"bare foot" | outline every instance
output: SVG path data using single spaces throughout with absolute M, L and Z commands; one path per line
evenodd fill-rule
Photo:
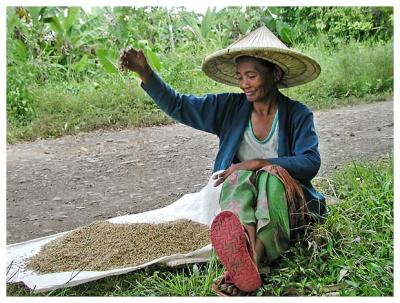
M 242 291 L 235 286 L 234 284 L 224 283 L 222 285 L 221 283 L 220 289 L 221 291 L 226 293 L 231 296 L 244 296 L 248 294 L 247 292 Z

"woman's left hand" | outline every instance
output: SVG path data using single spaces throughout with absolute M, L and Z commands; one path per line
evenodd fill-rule
M 239 164 L 231 164 L 231 166 L 227 169 L 220 173 L 214 175 L 213 178 L 213 179 L 217 181 L 214 183 L 214 187 L 216 187 L 223 183 L 229 176 L 230 175 L 237 170 L 239 169 L 237 168 Z
M 236 164 L 232 164 L 229 168 L 222 172 L 214 175 L 213 179 L 217 181 L 214 183 L 214 187 L 216 187 L 223 183 L 230 175 L 236 171 L 241 170 L 249 170 L 254 171 L 258 170 L 267 165 L 270 164 L 267 160 L 261 159 L 253 159 L 255 160 L 250 160 L 242 162 Z

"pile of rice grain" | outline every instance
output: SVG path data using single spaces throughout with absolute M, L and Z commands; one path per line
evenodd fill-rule
M 190 220 L 179 220 L 158 224 L 137 223 L 133 224 L 115 224 L 105 221 L 97 221 L 77 229 L 44 245 L 38 253 L 26 261 L 27 268 L 42 273 L 83 270 L 88 271 L 102 271 L 117 268 L 139 265 L 163 256 L 167 256 L 179 253 L 185 254 L 205 246 L 209 244 L 209 230 L 207 226 Z

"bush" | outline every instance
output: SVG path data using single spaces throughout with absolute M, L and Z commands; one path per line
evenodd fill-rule
M 7 75 L 7 116 L 8 122 L 13 122 L 11 123 L 25 125 L 29 122 L 35 117 L 36 113 L 34 102 L 34 97 L 31 91 L 30 84 L 34 83 L 34 76 L 32 72 L 28 68 L 24 68 L 20 66 L 14 66 L 8 68 Z
M 353 39 L 359 41 L 366 41 L 372 38 L 377 41 L 380 40 L 387 41 L 392 39 L 394 26 L 393 11 L 393 7 L 290 7 L 282 9 L 280 16 L 283 20 L 292 26 L 296 35 L 295 40 L 299 42 L 309 41 L 309 37 L 317 36 L 320 34 L 326 35 L 329 39 L 325 41 L 331 46 L 339 44 L 344 40 L 347 42 Z

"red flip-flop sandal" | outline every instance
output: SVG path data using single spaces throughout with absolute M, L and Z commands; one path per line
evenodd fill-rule
M 253 254 L 250 245 L 248 245 L 248 240 L 246 232 L 238 217 L 233 212 L 227 211 L 223 211 L 214 218 L 211 227 L 211 242 L 217 255 L 226 269 L 236 287 L 245 292 L 252 292 L 261 286 L 261 279 L 257 268 L 253 261 L 252 256 Z

